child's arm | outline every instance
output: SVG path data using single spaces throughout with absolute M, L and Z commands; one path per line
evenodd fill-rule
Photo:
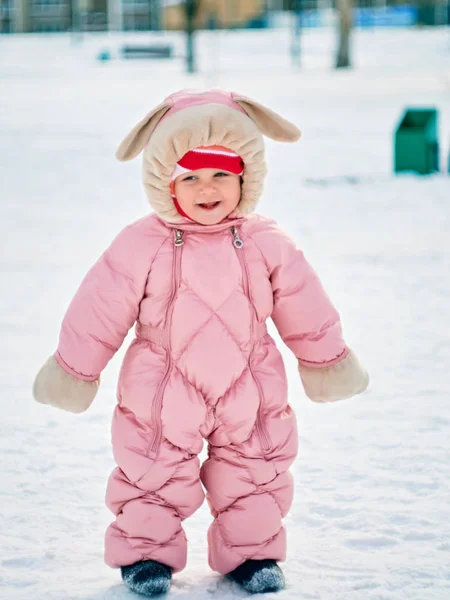
M 272 318 L 283 340 L 298 359 L 300 374 L 306 394 L 311 400 L 322 402 L 344 399 L 360 393 L 367 388 L 369 380 L 367 373 L 354 353 L 347 347 L 343 337 L 339 315 L 324 289 L 316 273 L 306 260 L 302 252 L 297 249 L 293 241 L 273 222 L 268 222 L 263 229 L 251 236 L 264 256 L 269 272 L 273 290 L 274 302 Z
M 148 274 L 156 249 L 163 240 L 150 240 L 136 224 L 124 229 L 88 272 L 71 302 L 63 319 L 57 351 L 47 361 L 37 375 L 33 388 L 33 396 L 39 402 L 77 413 L 86 410 L 92 402 L 98 389 L 100 374 L 121 345 L 129 330 L 137 319 L 140 301 L 143 297 Z

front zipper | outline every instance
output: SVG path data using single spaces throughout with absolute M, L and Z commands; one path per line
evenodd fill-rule
M 155 423 L 156 429 L 154 436 L 151 440 L 147 454 L 151 452 L 156 452 L 161 441 L 162 433 L 161 415 L 162 407 L 162 399 L 173 365 L 171 349 L 170 329 L 172 320 L 176 294 L 180 285 L 181 263 L 182 247 L 184 243 L 183 236 L 183 231 L 176 229 L 175 234 L 172 273 L 172 289 L 165 328 L 166 340 L 167 364 L 165 373 L 160 385 L 154 402 L 152 408 L 152 422 Z
M 262 408 L 265 402 L 264 392 L 260 383 L 257 379 L 254 373 L 251 365 L 253 349 L 249 357 L 248 367 L 251 375 L 257 387 L 260 401 L 258 411 L 256 424 L 257 432 L 260 438 L 262 445 L 264 451 L 269 452 L 272 448 L 272 444 L 268 433 L 263 421 L 262 414 Z M 244 252 L 242 249 L 245 243 L 239 238 L 239 233 L 236 227 L 232 227 L 231 231 L 234 237 L 233 244 L 236 249 L 236 253 L 238 256 L 243 276 L 244 292 L 249 301 L 250 306 L 254 309 L 250 296 L 249 276 L 248 267 Z M 253 317 L 251 320 L 251 337 L 253 337 Z

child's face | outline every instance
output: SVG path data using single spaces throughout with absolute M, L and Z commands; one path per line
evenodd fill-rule
M 229 215 L 237 206 L 240 200 L 241 192 L 241 183 L 240 176 L 226 171 L 210 168 L 203 168 L 178 176 L 174 181 L 174 192 L 178 202 L 185 213 L 192 219 L 203 225 L 211 225 L 219 223 Z

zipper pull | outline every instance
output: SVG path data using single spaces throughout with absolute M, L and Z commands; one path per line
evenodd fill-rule
M 183 245 L 184 244 L 183 235 L 183 231 L 179 230 L 176 230 L 175 234 L 176 234 L 174 245 L 178 247 Z
M 244 244 L 242 240 L 240 239 L 238 231 L 236 227 L 232 227 L 231 230 L 234 237 L 233 245 L 237 248 L 239 249 L 243 247 Z

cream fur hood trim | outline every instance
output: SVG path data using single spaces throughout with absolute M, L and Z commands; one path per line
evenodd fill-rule
M 329 402 L 348 398 L 361 393 L 368 387 L 369 382 L 369 378 L 368 374 L 358 359 L 354 352 L 350 351 L 350 353 L 340 362 L 330 367 L 318 368 L 307 367 L 299 363 L 299 371 L 306 394 L 310 399 L 316 402 Z
M 36 377 L 33 387 L 33 395 L 36 401 L 43 404 L 47 404 L 73 413 L 80 413 L 86 411 L 92 403 L 98 390 L 99 381 L 90 382 L 76 379 L 70 375 L 61 367 L 52 355 L 47 361 L 40 370 Z

